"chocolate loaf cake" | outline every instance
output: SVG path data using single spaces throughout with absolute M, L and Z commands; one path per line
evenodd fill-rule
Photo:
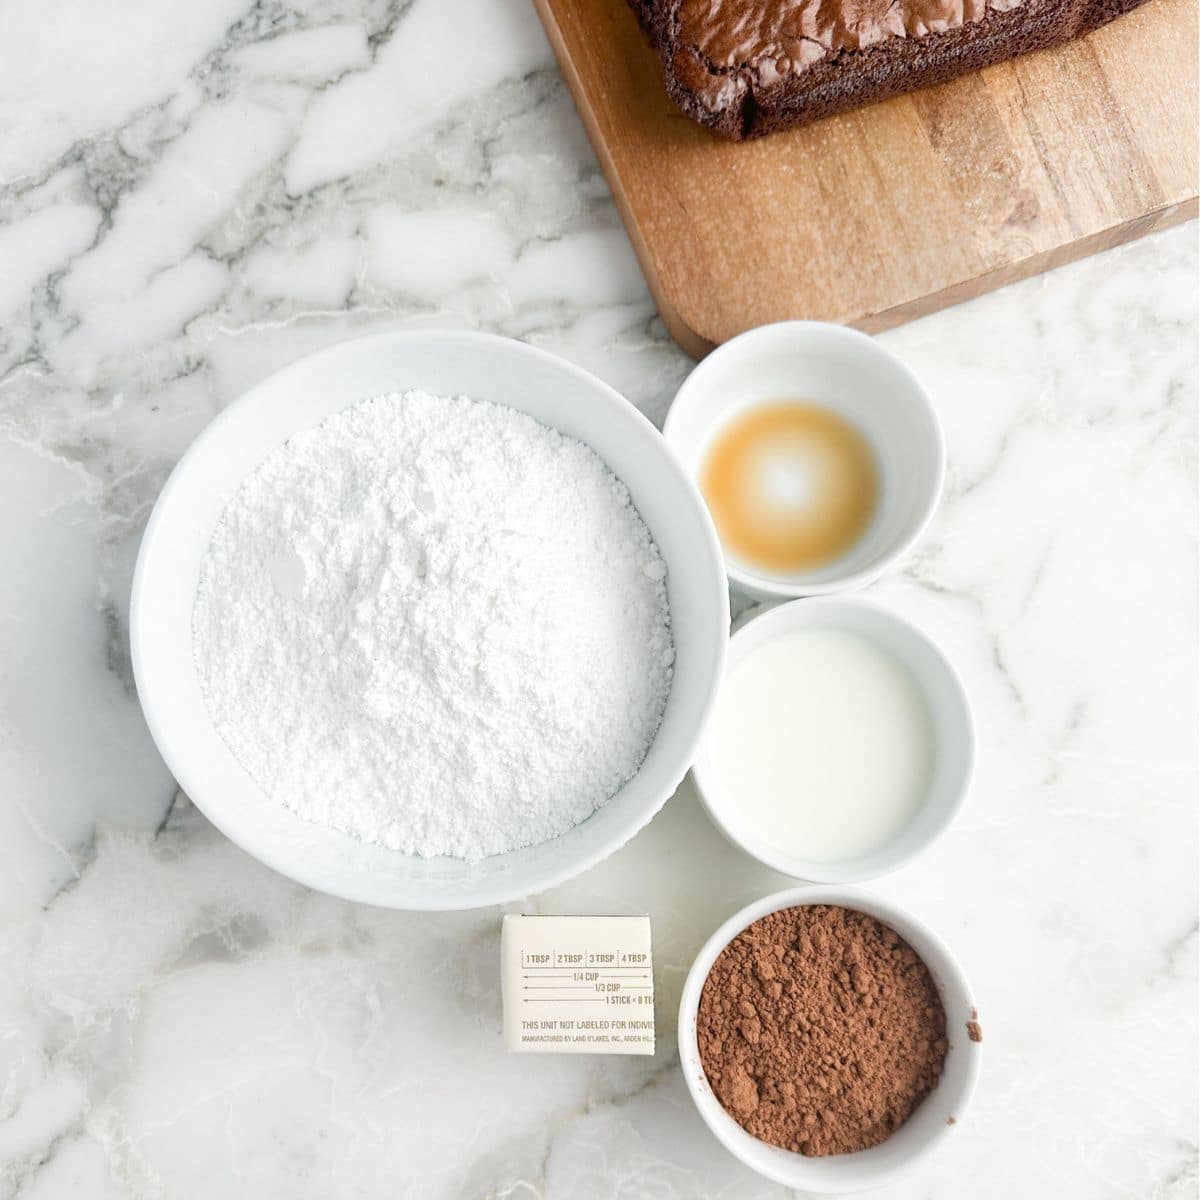
M 664 65 L 667 90 L 685 114 L 723 135 L 739 140 L 791 127 L 901 93 L 944 82 L 958 75 L 1083 35 L 1140 4 L 1144 0 L 629 0 Z

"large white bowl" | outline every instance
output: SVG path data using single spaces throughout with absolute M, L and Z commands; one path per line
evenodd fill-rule
M 753 903 L 730 917 L 700 950 L 686 980 L 680 1004 L 678 1039 L 681 1064 L 690 1094 L 703 1120 L 723 1145 L 741 1161 L 765 1177 L 796 1191 L 835 1195 L 883 1186 L 925 1158 L 960 1128 L 980 1073 L 983 1046 L 968 1035 L 968 1023 L 977 1021 L 976 1002 L 960 965 L 937 935 L 900 906 L 869 893 L 845 887 L 810 886 L 779 892 Z M 703 985 L 718 955 L 735 936 L 759 918 L 788 907 L 812 904 L 836 905 L 867 913 L 898 933 L 924 961 L 939 992 L 946 1015 L 948 1048 L 939 1084 L 891 1137 L 877 1146 L 856 1153 L 810 1158 L 763 1142 L 745 1131 L 725 1110 L 716 1097 L 703 1070 L 696 1034 L 698 1008 Z
M 576 366 L 514 340 L 470 332 L 425 331 L 381 335 L 350 341 L 298 361 L 259 384 L 222 412 L 187 451 L 164 486 L 144 536 L 134 577 L 131 614 L 132 658 L 137 687 L 153 739 L 182 788 L 217 827 L 255 858 L 302 883 L 347 898 L 396 908 L 455 909 L 498 903 L 541 891 L 592 865 L 622 845 L 649 821 L 685 775 L 711 707 L 723 667 L 728 633 L 728 594 L 720 548 L 703 501 L 651 423 L 610 387 Z M 249 472 L 292 435 L 355 402 L 378 394 L 415 388 L 438 394 L 463 394 L 508 405 L 590 445 L 627 485 L 668 566 L 667 584 L 676 652 L 675 679 L 658 735 L 636 776 L 588 820 L 552 841 L 471 864 L 450 858 L 419 859 L 305 821 L 265 795 L 236 760 L 211 724 L 200 689 L 192 654 L 192 610 L 201 564 L 222 509 Z

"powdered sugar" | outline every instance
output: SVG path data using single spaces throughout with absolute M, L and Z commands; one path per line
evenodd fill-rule
M 359 403 L 292 439 L 245 481 L 222 515 L 202 570 L 193 616 L 194 655 L 206 704 L 220 735 L 260 787 L 300 816 L 409 853 L 475 859 L 551 839 L 590 815 L 637 770 L 658 728 L 671 684 L 673 656 L 663 561 L 624 486 L 589 448 L 507 407 L 408 391 Z

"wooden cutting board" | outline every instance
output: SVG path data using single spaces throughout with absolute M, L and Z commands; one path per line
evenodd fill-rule
M 696 357 L 748 327 L 785 318 L 824 318 L 876 331 L 1197 214 L 1197 0 L 1154 0 L 1081 41 L 1006 63 L 949 84 L 746 144 L 723 142 L 681 115 L 666 95 L 658 64 L 625 0 L 535 0 L 665 323 L 678 342 Z

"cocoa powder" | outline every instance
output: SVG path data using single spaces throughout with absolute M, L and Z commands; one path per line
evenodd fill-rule
M 717 957 L 702 990 L 696 1025 L 703 1069 L 720 1103 L 743 1128 L 763 1141 L 810 1156 L 855 1152 L 885 1141 L 938 1083 L 947 1049 L 945 1013 L 929 971 L 914 950 L 891 929 L 864 913 L 837 906 L 804 905 L 769 914 L 744 929 Z

